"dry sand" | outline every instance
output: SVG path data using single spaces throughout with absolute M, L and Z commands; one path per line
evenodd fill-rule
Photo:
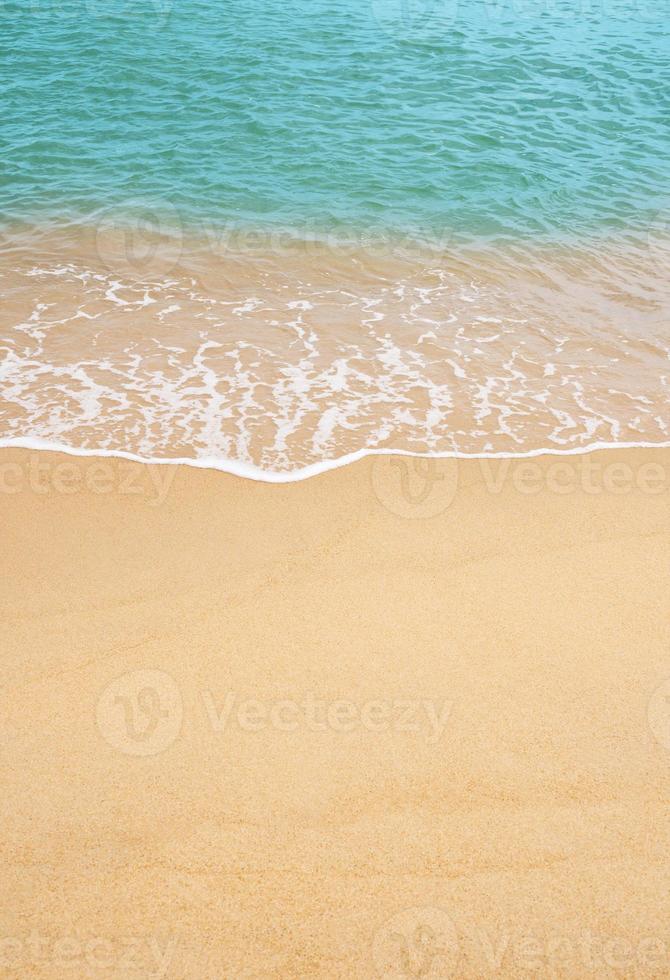
M 279 486 L 249 482 L 215 472 L 3 449 L 0 455 L 2 534 L 2 894 L 0 976 L 15 978 L 313 978 L 670 976 L 670 567 L 670 450 L 625 450 L 559 460 L 431 462 L 379 456 L 301 483 Z

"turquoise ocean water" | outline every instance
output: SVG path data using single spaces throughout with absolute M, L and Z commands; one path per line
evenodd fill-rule
M 6 220 L 94 211 L 140 198 L 177 207 L 182 220 L 297 228 L 367 227 L 450 236 L 586 234 L 612 227 L 644 227 L 668 204 L 670 144 L 670 0 L 204 0 L 6 0 L 0 8 L 2 94 L 0 208 Z

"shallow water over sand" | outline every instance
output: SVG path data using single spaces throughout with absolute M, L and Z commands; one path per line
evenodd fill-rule
M 0 254 L 1 323 L 0 438 L 33 437 L 79 448 L 130 452 L 147 458 L 204 457 L 248 463 L 265 470 L 286 473 L 363 450 L 396 448 L 424 453 L 524 453 L 542 448 L 572 450 L 597 443 L 664 442 L 670 438 L 668 410 L 668 244 L 662 230 L 645 238 L 609 237 L 587 243 L 457 246 L 401 241 L 305 240 L 248 234 L 217 239 L 103 224 L 14 229 L 3 236 Z

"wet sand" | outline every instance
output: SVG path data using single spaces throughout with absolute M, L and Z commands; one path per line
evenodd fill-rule
M 38 437 L 62 445 L 129 452 L 144 459 L 202 457 L 252 463 L 263 470 L 286 474 L 357 452 L 361 447 L 438 454 L 524 453 L 546 447 L 564 451 L 595 444 L 668 444 L 668 353 L 670 235 L 657 228 L 654 234 L 607 236 L 552 245 L 527 242 L 449 247 L 446 243 L 420 247 L 390 239 L 369 247 L 305 240 L 289 244 L 272 235 L 257 243 L 206 235 L 144 236 L 133 226 L 108 229 L 104 223 L 57 230 L 39 225 L 0 236 L 0 277 L 4 299 L 0 314 L 3 352 L 0 438 Z
M 572 458 L 458 463 L 375 457 L 303 482 L 275 487 L 209 471 L 5 449 L 0 454 L 2 689 L 2 899 L 0 959 L 2 977 L 340 978 L 581 976 L 670 976 L 670 829 L 667 818 L 670 793 L 670 450 L 620 450 Z

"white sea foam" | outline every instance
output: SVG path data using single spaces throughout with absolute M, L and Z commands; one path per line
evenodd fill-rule
M 612 283 L 592 283 L 587 263 L 552 259 L 551 274 L 538 288 L 536 267 L 530 276 L 513 261 L 478 279 L 473 270 L 492 271 L 494 259 L 460 260 L 450 269 L 414 261 L 367 269 L 326 255 L 326 265 L 267 256 L 256 268 L 247 256 L 211 266 L 212 279 L 180 269 L 145 282 L 86 264 L 83 259 L 19 263 L 7 276 L 12 301 L 3 312 L 0 369 L 0 437 L 7 446 L 26 440 L 39 447 L 211 467 L 275 482 L 301 479 L 375 452 L 399 452 L 428 457 L 526 456 L 543 452 L 574 453 L 615 445 L 664 445 L 668 434 L 667 303 L 649 301 L 655 282 L 649 277 L 644 311 L 631 306 L 617 274 L 612 278 L 623 300 L 598 303 Z M 572 281 L 583 274 L 586 283 L 573 293 L 548 286 L 562 269 L 565 262 Z
M 475 453 L 463 453 L 455 451 L 433 452 L 419 452 L 403 449 L 378 449 L 364 448 L 348 454 L 308 465 L 289 472 L 266 470 L 238 459 L 230 459 L 209 457 L 179 458 L 147 457 L 124 451 L 75 447 L 52 441 L 28 437 L 0 438 L 0 449 L 10 448 L 59 453 L 77 457 L 117 458 L 144 464 L 178 466 L 213 470 L 255 481 L 282 484 L 302 481 L 356 462 L 367 457 L 392 455 L 412 458 L 469 460 L 478 459 L 520 459 L 547 456 L 571 456 L 589 454 L 603 450 L 648 449 L 670 448 L 670 442 L 594 442 L 578 448 L 562 449 L 546 447 L 517 452 L 502 452 L 486 451 Z

